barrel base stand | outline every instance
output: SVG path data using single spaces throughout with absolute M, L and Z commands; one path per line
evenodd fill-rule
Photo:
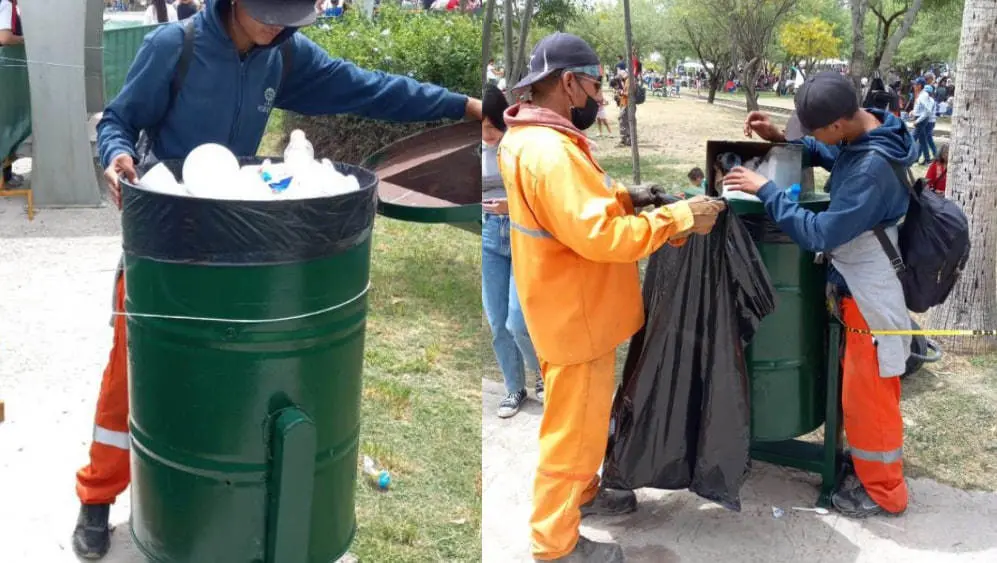
M 825 419 L 823 444 L 794 439 L 771 442 L 753 442 L 751 446 L 751 457 L 756 460 L 819 474 L 822 480 L 816 505 L 828 509 L 831 505 L 831 495 L 843 481 L 848 472 L 843 453 L 843 433 L 841 403 L 841 359 L 840 355 L 842 336 L 841 326 L 837 321 L 831 320 L 828 327 L 828 339 Z

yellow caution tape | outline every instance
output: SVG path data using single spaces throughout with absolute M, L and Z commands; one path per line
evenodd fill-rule
M 992 337 L 997 336 L 997 330 L 964 330 L 960 329 L 940 330 L 868 330 L 845 327 L 847 331 L 856 333 L 883 336 L 962 336 L 985 337 Z

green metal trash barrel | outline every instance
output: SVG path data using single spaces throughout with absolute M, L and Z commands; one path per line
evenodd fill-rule
M 788 440 L 811 432 L 824 424 L 827 380 L 827 315 L 825 294 L 826 266 L 815 263 L 815 255 L 799 247 L 767 217 L 762 203 L 742 200 L 733 200 L 729 202 L 730 210 L 739 215 L 751 233 L 777 293 L 777 306 L 775 311 L 761 322 L 746 353 L 750 387 L 752 440 L 762 442 Z M 830 200 L 826 194 L 810 193 L 800 202 L 803 207 L 816 212 L 827 208 Z
M 223 201 L 171 196 L 124 185 L 122 215 L 128 337 L 132 491 L 132 533 L 137 546 L 150 560 L 159 562 L 268 563 L 335 561 L 348 550 L 356 530 L 354 497 L 357 466 L 362 370 L 373 222 L 375 214 L 377 181 L 372 172 L 339 164 L 340 171 L 357 176 L 362 190 L 334 197 L 278 201 Z M 167 162 L 178 178 L 183 163 Z

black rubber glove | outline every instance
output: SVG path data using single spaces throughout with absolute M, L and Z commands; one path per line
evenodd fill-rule
M 638 210 L 651 205 L 656 207 L 679 201 L 679 198 L 671 195 L 660 185 L 652 184 L 647 186 L 629 188 L 628 192 L 635 210 Z

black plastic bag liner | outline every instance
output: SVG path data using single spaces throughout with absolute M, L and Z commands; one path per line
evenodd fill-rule
M 328 197 L 263 201 L 243 201 L 208 199 L 159 193 L 141 188 L 122 180 L 122 223 L 125 254 L 165 262 L 225 265 L 280 264 L 323 258 L 338 254 L 371 236 L 376 212 L 377 176 L 363 168 L 338 163 L 334 165 L 340 173 L 356 176 L 360 186 L 358 191 Z M 182 161 L 163 161 L 176 178 L 181 178 Z M 260 158 L 240 158 L 240 165 L 259 164 Z
M 664 247 L 650 257 L 644 284 L 646 325 L 632 338 L 624 369 L 623 381 L 613 403 L 612 429 L 602 478 L 607 487 L 622 489 L 650 488 L 688 490 L 733 510 L 740 510 L 739 490 L 747 476 L 750 460 L 749 388 L 743 351 L 761 320 L 775 309 L 774 288 L 746 227 L 735 214 L 723 212 L 710 236 L 691 236 L 682 248 Z

